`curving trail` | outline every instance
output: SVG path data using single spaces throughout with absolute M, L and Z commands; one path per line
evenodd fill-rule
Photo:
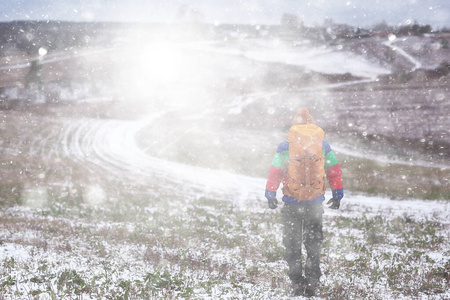
M 101 176 L 105 174 L 125 182 L 131 186 L 142 185 L 150 186 L 155 183 L 163 189 L 166 187 L 177 191 L 181 197 L 188 197 L 196 198 L 208 195 L 220 195 L 219 199 L 231 199 L 238 207 L 249 206 L 258 210 L 263 208 L 254 207 L 254 201 L 262 198 L 266 179 L 246 176 L 218 170 L 208 169 L 173 162 L 150 156 L 139 147 L 135 137 L 139 132 L 146 129 L 167 114 L 168 110 L 154 113 L 144 118 L 137 120 L 70 119 L 63 120 L 59 131 L 48 129 L 33 137 L 30 144 L 29 155 L 53 160 L 68 159 L 87 167 L 89 172 L 88 176 Z

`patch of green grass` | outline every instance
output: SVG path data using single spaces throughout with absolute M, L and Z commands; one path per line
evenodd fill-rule
M 330 224 L 339 228 L 339 233 L 325 231 L 325 235 L 328 240 L 324 245 L 324 254 L 334 253 L 338 254 L 338 258 L 323 257 L 325 264 L 325 274 L 331 278 L 326 285 L 322 287 L 322 292 L 338 299 L 357 298 L 378 299 L 388 289 L 394 296 L 399 296 L 415 298 L 421 295 L 434 295 L 438 297 L 450 288 L 449 273 L 449 263 L 436 262 L 426 254 L 430 252 L 439 252 L 447 248 L 448 239 L 445 235 L 445 226 L 437 221 L 423 220 L 418 221 L 406 215 L 402 217 L 391 218 L 390 216 L 380 213 L 372 216 L 365 215 L 352 217 L 335 217 L 330 220 Z M 345 235 L 345 226 L 351 226 L 353 235 Z M 380 292 L 379 297 L 373 296 Z M 369 288 L 363 288 L 366 284 Z
M 240 295 L 260 297 L 266 293 L 276 299 L 289 293 L 288 267 L 283 259 L 281 213 L 250 212 L 236 208 L 232 203 L 212 197 L 193 198 L 188 196 L 181 199 L 174 194 L 166 191 L 163 199 L 149 199 L 144 189 L 121 193 L 120 200 L 108 200 L 100 206 L 91 206 L 82 202 L 65 202 L 63 197 L 50 198 L 48 207 L 37 209 L 28 216 L 12 212 L 2 215 L 1 223 L 8 224 L 8 230 L 16 234 L 7 237 L 3 242 L 32 248 L 29 258 L 24 261 L 16 261 L 13 257 L 3 260 L 0 272 L 0 288 L 4 295 L 14 295 L 18 298 L 37 297 L 70 298 L 82 297 L 119 299 L 229 297 Z M 446 227 L 433 217 L 418 220 L 413 213 L 394 217 L 390 211 L 376 211 L 371 208 L 343 207 L 343 215 L 324 215 L 324 240 L 321 260 L 324 277 L 320 287 L 320 295 L 336 299 L 379 299 L 385 297 L 419 297 L 423 295 L 441 296 L 449 287 L 447 266 L 428 253 L 439 252 L 448 257 L 448 238 L 445 234 Z M 64 264 L 64 260 L 48 261 L 52 255 L 67 257 L 80 261 L 80 269 Z M 20 238 L 20 232 L 33 235 L 35 239 Z M 57 189 L 49 189 L 48 194 L 58 195 Z M 27 289 L 17 289 L 18 284 Z
M 429 200 L 450 199 L 450 192 L 448 188 L 447 189 L 443 189 L 442 186 L 433 185 L 433 184 L 426 190 L 424 195 L 424 199 Z
M 361 192 L 371 195 L 384 195 L 393 198 L 401 199 L 412 198 L 432 200 L 446 200 L 450 199 L 449 189 L 450 190 L 449 182 L 447 180 L 450 176 L 450 169 L 444 169 L 384 163 L 342 155 L 338 157 L 343 173 L 343 179 L 345 188 L 352 191 Z
M 22 203 L 22 186 L 15 184 L 9 183 L 11 184 L 5 183 L 7 184 L 1 184 L 0 187 L 0 207 L 7 207 L 17 205 L 21 205 Z

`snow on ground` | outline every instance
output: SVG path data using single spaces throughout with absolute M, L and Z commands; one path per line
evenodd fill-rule
M 248 39 L 235 44 L 229 43 L 225 45 L 219 44 L 214 47 L 210 44 L 206 45 L 201 49 L 218 52 L 222 54 L 226 54 L 245 57 L 257 61 L 278 63 L 301 66 L 314 71 L 326 74 L 343 74 L 348 73 L 365 78 L 374 80 L 380 75 L 390 74 L 390 70 L 374 63 L 361 56 L 358 56 L 354 53 L 340 49 L 335 46 L 318 46 L 299 44 L 295 44 L 289 45 L 282 41 L 278 40 L 254 40 Z
M 186 165 L 161 159 L 147 155 L 137 144 L 135 137 L 138 132 L 146 128 L 166 115 L 169 111 L 162 111 L 136 121 L 110 120 L 86 120 L 80 119 L 76 121 L 70 120 L 59 138 L 62 152 L 64 156 L 69 156 L 80 162 L 88 161 L 105 169 L 110 173 L 119 176 L 129 172 L 136 176 L 152 178 L 156 176 L 163 178 L 168 182 L 182 186 L 188 185 L 189 189 L 200 188 L 208 192 L 213 191 L 228 194 L 242 206 L 249 205 L 248 200 L 258 198 L 261 194 L 261 189 L 265 184 L 264 179 L 229 173 L 224 171 L 208 169 Z
M 158 273 L 160 268 L 169 268 L 174 275 L 167 275 L 167 281 L 173 280 L 181 271 L 186 285 L 196 287 L 193 295 L 202 299 L 227 298 L 290 299 L 286 295 L 289 290 L 288 280 L 285 275 L 286 265 L 281 261 L 269 263 L 250 257 L 243 261 L 240 254 L 247 245 L 230 248 L 215 248 L 212 240 L 204 240 L 202 244 L 190 245 L 185 251 L 181 248 L 175 249 L 157 244 L 152 245 L 140 244 L 132 240 L 114 241 L 107 237 L 102 237 L 101 232 L 111 230 L 120 232 L 125 227 L 129 237 L 136 236 L 140 223 L 128 224 L 123 222 L 86 220 L 73 216 L 44 216 L 42 211 L 21 206 L 10 208 L 0 213 L 0 218 L 15 217 L 22 222 L 41 223 L 59 222 L 61 227 L 66 226 L 86 233 L 61 237 L 48 234 L 50 227 L 30 229 L 25 225 L 20 231 L 10 226 L 0 229 L 0 239 L 9 241 L 0 244 L 0 261 L 8 274 L 1 277 L 4 287 L 9 287 L 9 278 L 22 280 L 12 282 L 16 295 L 26 295 L 34 291 L 40 291 L 42 299 L 50 299 L 52 293 L 64 296 L 64 285 L 73 292 L 76 287 L 80 289 L 91 280 L 92 291 L 84 290 L 83 299 L 105 299 L 100 295 L 120 295 L 121 287 L 126 290 L 125 282 L 140 284 L 148 272 Z M 337 230 L 332 220 L 338 217 L 354 220 L 366 219 L 371 220 L 382 217 L 388 222 L 407 217 L 413 222 L 429 221 L 440 222 L 448 229 L 450 225 L 450 204 L 445 202 L 412 200 L 394 201 L 386 198 L 356 195 L 347 192 L 339 212 L 325 208 L 324 222 L 325 230 L 332 233 L 334 244 L 343 239 L 365 240 L 365 236 L 361 231 L 350 226 Z M 322 284 L 332 286 L 337 281 L 342 281 L 344 286 L 349 283 L 348 289 L 356 288 L 352 293 L 358 293 L 356 287 L 367 286 L 367 291 L 372 299 L 412 299 L 386 287 L 385 275 L 381 277 L 376 287 L 369 288 L 373 282 L 370 277 L 350 275 L 349 270 L 338 269 L 330 270 L 335 267 L 329 264 L 330 260 L 343 261 L 347 264 L 355 264 L 362 260 L 361 254 L 350 249 L 343 248 L 336 244 L 328 254 L 324 255 Z M 168 261 L 172 258 L 190 254 L 193 263 L 203 259 L 214 265 L 220 265 L 234 274 L 249 274 L 250 270 L 267 273 L 262 282 L 249 282 L 243 277 L 238 288 L 234 279 L 230 279 L 214 283 L 208 288 L 201 283 L 218 275 L 210 274 L 202 268 L 197 270 L 188 268 L 183 272 L 178 265 Z M 402 257 L 402 253 L 409 250 L 387 244 L 376 248 L 372 254 L 377 265 L 384 262 L 386 270 L 391 268 L 390 261 L 378 262 L 379 257 Z M 266 209 L 266 201 L 258 201 L 249 206 L 240 208 L 249 214 L 264 213 L 268 215 L 280 214 L 278 210 L 274 211 Z M 444 251 L 427 251 L 426 256 L 433 260 L 435 266 L 445 266 L 449 259 L 448 245 Z M 282 231 L 280 226 L 262 230 L 261 236 L 253 236 L 263 244 L 267 237 L 262 232 L 272 231 L 280 244 Z M 182 210 L 172 210 L 172 218 L 187 218 L 187 211 Z M 413 299 L 444 299 L 449 293 L 432 296 L 423 295 Z M 156 255 L 163 255 L 157 268 L 152 266 L 149 260 Z M 156 298 L 174 295 L 174 291 L 162 289 Z M 226 236 L 231 240 L 238 238 L 240 233 L 231 231 Z M 438 231 L 437 236 L 441 235 L 448 241 L 448 231 Z M 251 187 L 247 187 L 247 193 L 261 193 L 261 187 L 256 191 Z M 237 220 L 232 220 L 225 225 L 233 227 L 238 226 Z M 389 236 L 390 243 L 397 242 L 398 236 Z M 4 296 L 8 299 L 15 299 L 12 293 L 7 292 Z M 427 272 L 426 266 L 417 265 L 423 272 Z M 231 200 L 224 195 L 221 201 Z M 356 282 L 348 281 L 352 276 Z
M 412 200 L 403 200 L 399 201 L 393 200 L 383 197 L 359 195 L 347 192 L 342 205 L 354 208 L 352 208 L 353 214 L 356 206 L 358 211 L 366 211 L 369 209 L 375 213 L 379 212 L 388 216 L 389 218 L 402 217 L 406 215 L 417 221 L 428 220 L 435 220 L 450 227 L 450 203 L 447 201 L 434 201 Z M 338 213 L 341 215 L 351 215 L 352 213 Z
M 395 40 L 396 40 L 395 36 L 391 35 L 392 37 L 387 41 L 383 43 L 385 45 L 404 57 L 413 64 L 414 67 L 410 70 L 413 71 L 422 68 L 422 63 L 409 54 L 403 49 L 397 46 L 395 46 Z

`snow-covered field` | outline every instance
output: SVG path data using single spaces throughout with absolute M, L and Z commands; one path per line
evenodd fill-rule
M 252 205 L 236 205 L 228 198 L 198 192 L 196 196 L 174 194 L 163 199 L 145 198 L 138 204 L 134 199 L 128 203 L 109 203 L 91 207 L 89 201 L 74 208 L 57 201 L 39 209 L 22 206 L 11 207 L 2 212 L 2 244 L 0 252 L 2 263 L 2 292 L 5 299 L 20 299 L 39 294 L 42 299 L 73 297 L 82 294 L 83 299 L 120 298 L 164 298 L 249 299 L 285 299 L 289 289 L 286 266 L 282 260 L 281 235 L 278 212 L 267 211 L 263 201 L 249 199 Z M 323 272 L 321 294 L 324 298 L 411 299 L 448 299 L 449 238 L 448 234 L 450 205 L 442 202 L 396 201 L 378 197 L 370 197 L 348 194 L 341 211 L 336 212 L 326 209 L 325 218 L 326 243 L 323 249 Z
M 136 142 L 136 135 L 166 114 L 162 112 L 139 121 L 86 119 L 63 121 L 57 131 L 52 127 L 29 140 L 31 157 L 44 157 L 48 161 L 59 164 L 68 160 L 71 168 L 80 168 L 85 178 L 84 184 L 76 186 L 72 173 L 58 180 L 49 171 L 38 173 L 37 177 L 54 177 L 47 184 L 31 185 L 22 191 L 21 205 L 5 207 L 1 214 L 1 229 L 2 292 L 5 299 L 17 299 L 39 294 L 42 299 L 72 297 L 83 294 L 83 299 L 118 298 L 129 296 L 133 298 L 271 298 L 284 299 L 289 290 L 286 267 L 282 259 L 280 211 L 269 211 L 263 198 L 264 179 L 166 161 L 145 154 Z M 396 201 L 381 197 L 369 197 L 347 192 L 342 209 L 337 212 L 326 209 L 325 220 L 326 243 L 323 250 L 323 286 L 320 293 L 325 297 L 383 299 L 421 298 L 444 299 L 449 296 L 445 291 L 448 285 L 450 203 L 418 200 Z
M 0 298 L 9 299 L 179 299 L 286 299 L 290 289 L 281 241 L 282 229 L 279 210 L 269 210 L 264 199 L 265 177 L 273 153 L 295 111 L 302 106 L 308 106 L 324 122 L 335 115 L 322 109 L 339 107 L 331 89 L 376 82 L 377 77 L 391 72 L 386 66 L 335 47 L 331 49 L 302 43 L 292 47 L 275 40 L 244 40 L 228 44 L 205 41 L 185 43 L 163 41 L 157 44 L 126 45 L 113 51 L 105 48 L 52 57 L 42 67 L 62 68 L 66 61 L 72 65 L 102 65 L 101 73 L 91 72 L 89 84 L 78 81 L 69 87 L 70 97 L 79 96 L 80 103 L 21 108 L 1 113 L 0 265 Z M 329 299 L 450 299 L 450 204 L 447 200 L 393 200 L 386 196 L 367 195 L 348 189 L 339 212 L 325 208 L 324 227 L 326 237 L 322 251 L 322 275 L 319 297 Z M 394 153 L 367 156 L 350 141 L 339 141 L 336 153 L 346 157 L 342 165 L 371 163 L 386 168 L 401 165 L 435 175 L 412 182 L 418 187 L 431 181 L 439 188 L 448 186 L 448 178 L 435 178 L 440 174 L 448 174 L 448 163 L 438 157 L 413 160 Z M 325 75 L 351 73 L 358 80 L 341 78 L 330 83 Z M 88 102 L 99 90 L 115 101 Z M 286 87 L 283 80 L 300 80 L 308 89 L 301 86 Z M 448 90 L 439 104 L 446 110 Z M 273 71 L 291 67 L 288 75 Z M 18 61 L 17 69 L 26 67 L 23 61 Z M 380 99 L 366 98 L 368 102 L 379 103 Z M 409 178 L 410 174 L 403 173 L 396 176 Z M 75 91 L 82 84 L 83 92 Z

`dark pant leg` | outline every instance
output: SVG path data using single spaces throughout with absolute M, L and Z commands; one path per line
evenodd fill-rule
M 303 281 L 302 268 L 302 232 L 303 220 L 299 210 L 301 207 L 300 205 L 292 204 L 285 204 L 283 208 L 283 223 L 284 227 L 283 238 L 283 243 L 285 247 L 285 259 L 289 266 L 289 276 L 293 284 L 297 284 Z
M 322 221 L 323 209 L 322 204 L 314 204 L 308 205 L 305 217 L 303 226 L 304 238 L 304 243 L 307 254 L 307 258 L 305 266 L 305 276 L 308 282 L 309 283 L 314 285 L 318 283 L 321 275 L 320 262 L 320 253 L 321 245 L 323 240 Z

